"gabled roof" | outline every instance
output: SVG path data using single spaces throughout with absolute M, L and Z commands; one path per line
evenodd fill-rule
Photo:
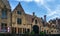
M 32 20 L 33 16 L 28 14 L 25 14 L 26 19 L 30 25 L 32 22 Z
M 18 10 L 24 13 L 25 15 L 26 21 L 27 19 L 28 24 L 32 24 L 34 20 L 34 18 L 37 18 L 37 21 L 40 23 L 42 19 L 38 17 L 34 17 L 33 15 L 26 14 L 23 9 L 20 3 L 21 2 L 19 2 L 15 9 L 12 11 Z
M 16 10 L 20 10 L 21 12 L 25 12 L 24 11 L 20 3 L 21 2 L 19 2 L 15 9 L 12 11 Z
M 33 15 L 25 14 L 27 16 L 25 16 L 27 21 L 28 21 L 29 24 L 32 24 L 35 18 L 38 20 L 36 21 L 40 23 L 42 19 L 38 17 L 33 18 L 35 17 Z
M 9 9 L 11 9 L 10 5 L 8 0 L 2 0 L 3 4 Z

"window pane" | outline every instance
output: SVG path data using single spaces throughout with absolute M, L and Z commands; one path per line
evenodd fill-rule
M 1 23 L 1 32 L 7 32 L 7 24 L 5 23 Z
M 16 11 L 18 12 L 16 13 L 21 15 L 21 12 L 20 11 Z
M 21 34 L 22 32 L 22 28 L 18 28 L 18 33 Z
M 12 33 L 16 33 L 16 28 L 14 27 L 12 27 Z
M 7 13 L 4 9 L 2 12 L 2 18 L 7 18 Z
M 22 24 L 22 20 L 19 18 L 17 18 L 17 24 Z
M 23 28 L 23 33 L 26 33 L 26 28 Z

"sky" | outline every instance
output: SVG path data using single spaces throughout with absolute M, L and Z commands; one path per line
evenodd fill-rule
M 18 4 L 20 2 L 23 9 L 24 9 L 25 13 L 32 15 L 33 12 L 35 12 L 35 15 L 38 17 L 42 17 L 43 18 L 45 14 L 46 16 L 47 21 L 51 20 L 49 19 L 53 19 L 57 18 L 55 17 L 60 18 L 60 0 L 8 0 L 10 4 L 12 10 L 14 10 L 14 9 Z

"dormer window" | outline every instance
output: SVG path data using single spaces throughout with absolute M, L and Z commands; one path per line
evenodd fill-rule
M 21 12 L 19 11 L 17 11 L 17 14 L 21 15 Z

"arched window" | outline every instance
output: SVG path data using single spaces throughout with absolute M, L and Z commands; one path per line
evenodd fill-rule
M 35 20 L 35 24 L 37 24 L 37 20 Z

